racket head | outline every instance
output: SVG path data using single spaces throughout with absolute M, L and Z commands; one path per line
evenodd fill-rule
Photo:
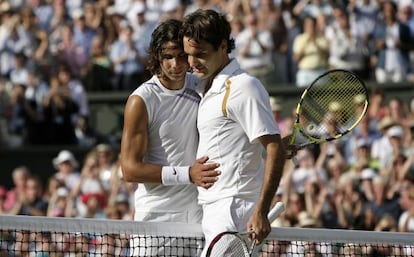
M 356 127 L 366 113 L 368 108 L 368 91 L 364 83 L 360 78 L 350 71 L 339 69 L 335 69 L 327 72 L 316 78 L 309 87 L 304 90 L 298 103 L 296 109 L 296 114 L 293 132 L 289 144 L 297 146 L 300 148 L 310 144 L 316 144 L 337 139 L 349 133 L 352 129 Z M 298 140 L 297 135 L 301 135 L 302 140 Z
M 226 231 L 228 232 L 223 232 L 219 234 L 213 239 L 208 248 L 206 253 L 206 257 L 246 257 L 251 256 L 250 248 L 248 248 L 246 239 L 243 238 L 243 235 L 237 232 L 230 232 Z

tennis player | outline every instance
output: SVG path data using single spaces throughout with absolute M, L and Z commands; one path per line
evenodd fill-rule
M 229 57 L 229 53 L 234 49 L 234 41 L 230 36 L 231 32 L 230 25 L 225 16 L 213 10 L 197 10 L 184 18 L 182 31 L 184 50 L 187 55 L 190 66 L 194 74 L 202 80 L 207 80 L 199 107 L 197 122 L 200 140 L 197 156 L 208 156 L 212 162 L 220 164 L 221 175 L 211 188 L 199 187 L 199 202 L 203 208 L 202 228 L 205 235 L 207 247 L 214 237 L 221 232 L 228 231 L 236 231 L 253 230 L 256 242 L 261 243 L 271 230 L 267 216 L 271 203 L 279 184 L 285 160 L 285 151 L 278 126 L 274 120 L 270 105 L 268 93 L 260 81 L 243 71 L 236 60 Z M 265 158 L 262 157 L 265 149 Z
M 197 77 L 187 73 L 189 67 L 186 55 L 183 51 L 182 40 L 178 33 L 183 22 L 171 19 L 159 24 L 153 33 L 150 44 L 148 69 L 153 74 L 152 78 L 141 85 L 130 95 L 125 107 L 124 126 L 121 147 L 121 163 L 124 179 L 129 182 L 139 182 L 135 195 L 135 214 L 134 219 L 138 221 L 200 223 L 202 214 L 201 206 L 197 204 L 197 188 L 194 184 L 206 189 L 213 185 L 219 172 L 215 163 L 203 164 L 209 159 L 203 156 L 196 161 L 196 154 L 198 142 L 198 135 L 196 127 L 197 114 L 200 97 L 195 90 L 198 81 Z M 159 241 L 156 245 L 153 241 L 151 247 L 140 244 L 138 248 L 134 250 L 133 256 L 154 256 L 163 255 L 162 251 L 169 251 L 156 246 L 171 244 Z M 184 254 L 179 256 L 192 256 Z

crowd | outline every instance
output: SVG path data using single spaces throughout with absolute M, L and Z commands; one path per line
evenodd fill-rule
M 299 151 L 297 155 L 298 164 L 287 161 L 281 183 L 273 200 L 286 202 L 287 210 L 273 225 L 355 229 L 360 230 L 414 231 L 414 100 L 408 105 L 395 98 L 386 102 L 382 91 L 372 91 L 370 98 L 370 105 L 367 114 L 353 131 L 342 139 L 326 143 Z M 35 215 L 59 217 L 113 218 L 130 220 L 133 216 L 133 194 L 138 184 L 124 182 L 118 159 L 118 151 L 107 144 L 98 144 L 87 153 L 82 160 L 77 160 L 72 152 L 65 150 L 60 151 L 51 161 L 56 171 L 46 182 L 40 180 L 35 171 L 25 166 L 16 167 L 11 173 L 14 188 L 0 187 L 0 213 L 20 215 Z M 271 106 L 284 136 L 288 134 L 293 123 L 293 117 L 280 118 L 281 103 L 279 99 L 271 98 Z
M 88 120 L 90 112 L 87 97 L 88 92 L 121 90 L 130 92 L 150 77 L 145 67 L 150 34 L 159 22 L 170 17 L 179 18 L 199 8 L 211 8 L 224 12 L 231 23 L 233 36 L 236 42 L 236 50 L 231 54 L 239 60 L 241 67 L 260 79 L 268 89 L 280 85 L 305 86 L 317 76 L 329 69 L 340 68 L 353 71 L 364 79 L 380 83 L 414 81 L 413 71 L 414 49 L 414 26 L 413 3 L 409 0 L 387 1 L 361 0 L 339 1 L 315 0 L 286 0 L 282 1 L 260 0 L 247 1 L 185 0 L 155 1 L 131 0 L 127 1 L 93 0 L 75 1 L 53 0 L 30 0 L 8 1 L 2 0 L 0 7 L 0 144 L 15 147 L 27 144 L 74 144 L 90 146 L 106 140 L 90 127 Z
M 212 8 L 226 12 L 236 41 L 236 51 L 232 53 L 246 70 L 260 78 L 267 87 L 288 83 L 301 87 L 326 70 L 336 68 L 350 69 L 365 79 L 373 79 L 380 83 L 414 81 L 411 66 L 413 59 L 414 18 L 410 1 L 377 1 L 357 0 L 330 2 L 322 0 L 278 1 L 244 1 L 150 1 L 108 1 L 19 0 L 1 2 L 0 49 L 0 143 L 15 146 L 26 144 L 79 144 L 90 148 L 90 152 L 78 161 L 69 150 L 61 150 L 51 161 L 56 170 L 46 183 L 38 178 L 35 170 L 25 166 L 16 167 L 11 173 L 14 188 L 0 188 L 0 213 L 39 216 L 123 219 L 131 220 L 133 216 L 133 194 L 137 185 L 123 180 L 116 150 L 89 127 L 87 93 L 93 91 L 132 90 L 149 77 L 145 69 L 146 51 L 151 32 L 160 21 L 169 17 L 180 17 L 199 8 Z M 287 209 L 273 225 L 388 231 L 414 232 L 414 99 L 408 104 L 396 98 L 386 100 L 383 91 L 374 90 L 370 92 L 370 106 L 367 114 L 355 130 L 345 138 L 298 151 L 298 166 L 288 160 L 275 201 L 285 201 Z M 287 135 L 291 129 L 293 117 L 280 117 L 283 101 L 271 98 L 272 108 L 283 135 Z

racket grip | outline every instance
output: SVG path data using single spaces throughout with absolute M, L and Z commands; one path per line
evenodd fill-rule
M 271 224 L 285 209 L 284 203 L 282 202 L 277 202 L 273 208 L 270 211 L 268 215 L 268 219 Z

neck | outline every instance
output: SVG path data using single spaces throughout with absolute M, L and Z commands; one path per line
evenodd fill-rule
M 226 57 L 225 61 L 222 64 L 216 71 L 216 72 L 212 74 L 212 75 L 208 80 L 207 84 L 205 88 L 205 93 L 210 89 L 214 79 L 217 75 L 218 74 L 229 64 L 231 60 L 229 59 L 231 58 Z
M 160 76 L 159 79 L 162 85 L 166 88 L 170 90 L 179 90 L 183 88 L 184 84 L 184 80 L 176 81 L 169 80 L 169 79 L 162 76 Z

